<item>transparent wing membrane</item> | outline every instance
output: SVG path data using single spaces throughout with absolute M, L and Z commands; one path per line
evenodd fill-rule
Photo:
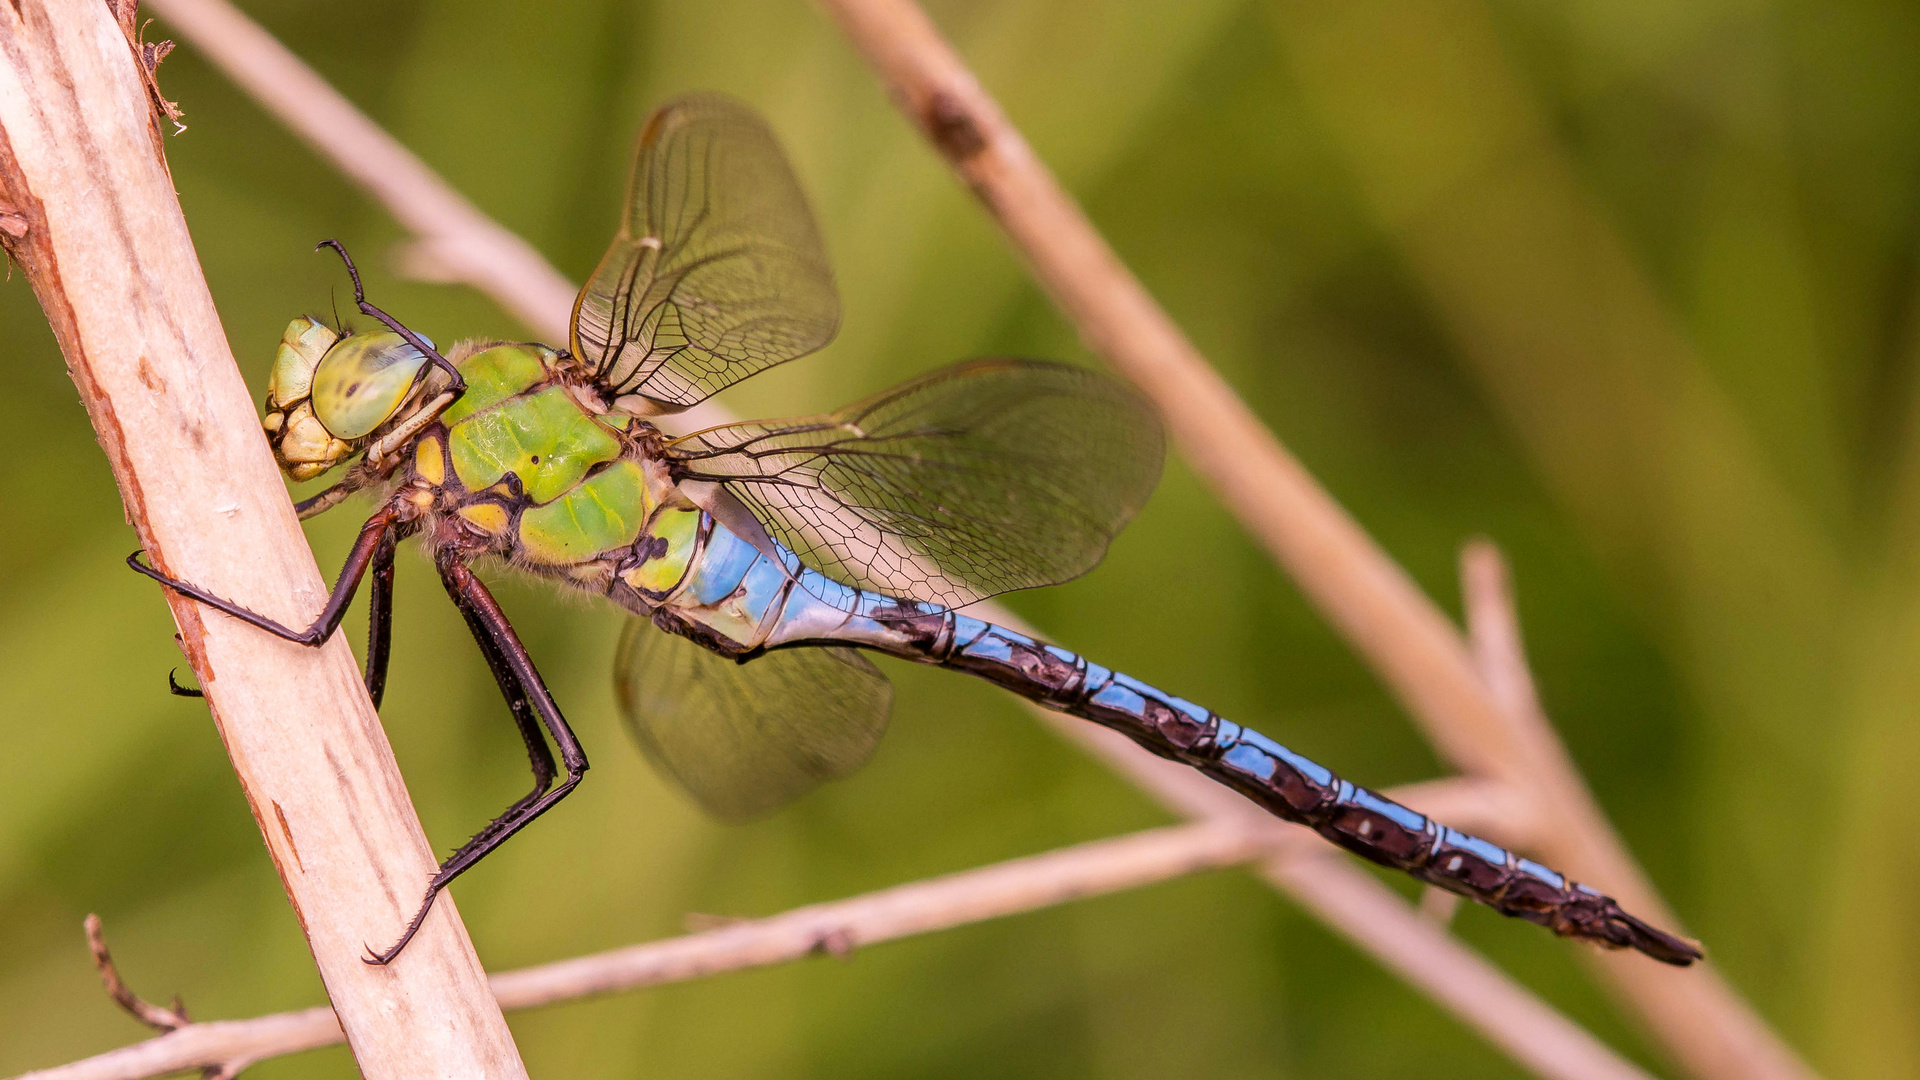
M 630 732 L 653 764 L 687 791 L 709 813 L 724 820 L 745 820 L 775 809 L 822 783 L 851 774 L 868 760 L 887 727 L 892 699 L 892 685 L 868 660 L 850 648 L 814 647 L 773 650 L 742 665 L 636 618 L 629 622 L 619 647 L 616 664 L 616 692 Z
M 1115 535 L 1146 500 L 1159 476 L 1164 452 L 1160 426 L 1150 407 L 1125 384 L 1099 373 L 1063 364 L 1018 360 L 976 360 L 947 367 L 825 416 L 726 425 L 683 437 L 666 448 L 681 478 L 721 482 L 782 542 L 816 570 L 845 585 L 951 607 L 1003 592 L 1066 581 L 1094 567 Z
M 610 398 L 638 414 L 683 409 L 760 370 L 811 352 L 831 340 L 838 323 L 838 301 L 824 249 L 803 192 L 771 130 L 751 109 L 725 98 L 704 95 L 685 97 L 657 110 L 641 133 L 620 231 L 575 304 L 572 351 L 595 369 Z

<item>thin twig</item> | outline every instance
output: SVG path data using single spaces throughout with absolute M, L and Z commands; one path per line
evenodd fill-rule
M 1017 913 L 1249 861 L 1291 845 L 1297 848 L 1317 844 L 1310 835 L 1271 822 L 1250 828 L 1223 822 L 1170 827 L 1086 844 L 759 919 L 726 919 L 701 932 L 495 975 L 490 983 L 503 1009 L 519 1009 L 786 962 L 821 953 L 845 955 L 855 948 Z M 174 1071 L 222 1064 L 242 1057 L 254 1061 L 337 1043 L 341 1033 L 329 1009 L 311 1009 L 244 1020 L 201 1022 L 160 1037 L 68 1065 L 24 1075 L 15 1080 L 137 1080 Z
M 1542 1076 L 1560 1080 L 1650 1080 L 1638 1070 L 1446 936 L 1367 874 L 1331 855 L 1316 836 L 1258 814 L 1245 814 L 1102 840 L 754 920 L 731 921 L 707 931 L 500 974 L 491 983 L 502 1008 L 522 1009 L 824 955 L 845 956 L 865 946 L 1033 910 L 1199 872 L 1261 860 L 1267 874 L 1288 879 L 1316 906 L 1334 908 L 1336 928 L 1360 930 L 1355 941 L 1412 973 L 1413 980 L 1463 1012 L 1497 1012 L 1507 1019 L 1493 1031 L 1494 1040 Z M 90 1059 L 14 1078 L 18 1080 L 141 1080 L 174 1071 L 256 1061 L 340 1042 L 339 1027 L 330 1010 L 318 1008 L 242 1020 L 203 1022 Z M 1427 790 L 1444 799 L 1449 794 L 1437 784 Z
M 182 999 L 176 994 L 170 1008 L 157 1007 L 134 994 L 121 977 L 107 947 L 100 918 L 91 912 L 82 923 L 90 950 L 109 997 L 123 1009 L 145 1024 L 163 1032 L 173 1032 L 192 1024 Z M 230 1080 L 254 1060 L 228 1054 L 219 1065 L 210 1064 L 202 1067 L 202 1080 Z
M 191 1023 L 183 1002 L 176 996 L 170 1009 L 151 1004 L 132 992 L 120 976 L 107 947 L 100 918 L 91 912 L 84 920 L 83 927 L 97 969 L 110 998 L 124 1010 L 143 1023 L 160 1031 L 172 1031 Z
M 1546 823 L 1538 848 L 1548 860 L 1613 894 L 1630 909 L 1675 927 L 1670 911 L 1618 837 L 1550 726 L 1504 708 L 1481 680 L 1463 639 L 1439 609 L 1267 430 L 1128 271 L 926 16 L 911 0 L 819 0 L 887 85 L 896 103 L 978 195 L 1087 343 L 1156 401 L 1183 456 L 1371 665 L 1444 757 L 1469 774 L 1499 778 L 1539 801 Z M 1612 956 L 1601 962 L 1616 987 L 1677 1060 L 1706 1080 L 1804 1080 L 1813 1074 L 1713 970 L 1657 971 L 1636 956 Z
M 138 55 L 105 2 L 16 0 L 0 7 L 0 202 L 24 221 L 24 231 L 0 229 L 9 256 L 19 262 L 48 318 L 114 475 L 130 522 L 156 565 L 290 621 L 324 591 L 258 427 L 251 395 L 235 366 L 171 184 Z M 362 1074 L 382 1080 L 431 1073 L 510 1079 L 526 1075 L 453 905 L 441 905 L 404 963 L 376 972 L 359 960 L 367 941 L 387 938 L 402 926 L 435 863 L 345 641 L 314 650 L 288 645 L 223 617 L 204 621 L 197 605 L 169 596 L 183 644 L 334 1005 L 348 1030 Z
M 795 960 L 818 954 L 845 956 L 865 946 L 1040 909 L 1202 871 L 1242 864 L 1279 850 L 1299 850 L 1314 840 L 1302 830 L 1210 822 L 1173 826 L 1073 846 L 976 869 L 905 884 L 850 899 L 804 907 L 769 918 L 732 923 L 699 934 L 506 973 L 494 978 L 494 989 L 505 1007 L 524 1008 Z
M 927 17 L 908 0 L 820 0 L 882 79 L 895 102 L 976 194 L 1088 345 L 1154 399 L 1182 456 L 1374 665 L 1443 755 L 1467 773 L 1501 777 L 1510 766 L 1498 751 L 1505 737 L 1451 625 L 1396 565 L 1273 436 L 1126 268 Z
M 440 222 L 439 240 L 470 258 L 435 266 L 435 274 L 462 279 L 518 314 L 541 334 L 562 335 L 572 290 L 552 268 L 523 258 L 531 249 L 489 221 L 467 233 L 459 232 L 479 214 L 422 164 L 360 114 L 342 119 L 353 108 L 281 45 L 220 0 L 155 0 L 155 5 L 216 64 L 252 91 L 274 112 L 384 201 L 403 222 Z M 1495 972 L 1486 977 L 1500 981 L 1511 993 L 1461 997 L 1444 993 L 1451 965 L 1468 962 L 1425 946 L 1419 957 L 1398 957 L 1385 944 L 1387 932 L 1348 920 L 1341 929 L 1387 965 L 1427 989 L 1497 1045 L 1522 1047 L 1522 1060 L 1541 1056 L 1527 1047 L 1536 1029 L 1530 1018 L 1541 1005 Z M 1048 721 L 1171 806 L 1197 818 L 1232 820 L 1248 808 L 1238 797 L 1184 768 L 1155 759 L 1116 735 L 1036 709 Z M 1531 813 L 1507 786 L 1493 786 L 1506 807 L 1500 814 L 1473 813 L 1485 803 L 1465 798 L 1445 807 L 1426 807 L 1414 796 L 1413 806 L 1519 846 L 1539 834 Z M 1341 886 L 1348 890 L 1372 890 L 1373 908 L 1393 894 L 1371 878 L 1361 875 Z M 1313 905 L 1294 878 L 1275 876 L 1274 885 Z M 992 604 L 981 613 L 1006 625 L 1020 625 L 1010 613 Z M 1504 1004 L 1513 995 L 1532 1004 L 1529 1009 L 1507 1009 Z M 1402 944 L 1427 940 L 1403 933 L 1393 940 Z M 283 85 L 310 88 L 300 93 L 283 92 Z M 708 422 L 723 422 L 716 409 Z

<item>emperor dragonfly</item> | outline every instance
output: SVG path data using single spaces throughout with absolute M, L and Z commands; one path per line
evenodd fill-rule
M 836 331 L 839 303 L 821 241 L 800 186 L 768 126 L 747 108 L 722 98 L 694 95 L 663 106 L 642 129 L 619 234 L 576 301 L 568 350 L 529 343 L 464 343 L 446 353 L 366 300 L 357 271 L 341 246 L 358 308 L 388 330 L 356 335 L 305 317 L 288 326 L 272 369 L 264 425 L 282 468 L 308 480 L 358 456 L 341 481 L 299 507 L 309 517 L 362 490 L 379 496 L 319 617 L 305 629 L 287 627 L 131 559 L 134 568 L 197 600 L 289 640 L 316 646 L 331 637 L 362 580 L 372 572 L 367 687 L 377 706 L 386 681 L 395 545 L 418 535 L 488 661 L 531 755 L 534 787 L 440 865 L 397 943 L 367 959 L 389 963 L 419 928 L 439 890 L 569 793 L 589 768 L 586 757 L 519 639 L 470 564 L 488 556 L 632 611 L 615 674 L 623 711 L 644 753 L 713 814 L 749 818 L 862 765 L 886 728 L 892 690 L 857 648 L 970 672 L 1051 708 L 1116 729 L 1154 753 L 1184 763 L 1357 854 L 1559 932 L 1684 966 L 1702 955 L 1695 945 L 1643 923 L 1600 892 L 1352 784 L 1262 735 L 1123 674 L 954 609 L 1000 592 L 1066 581 L 1092 568 L 1156 484 L 1164 449 L 1153 410 L 1121 382 L 1064 364 L 990 359 L 953 365 L 822 417 L 722 425 L 675 439 L 652 423 L 761 370 L 819 349 Z

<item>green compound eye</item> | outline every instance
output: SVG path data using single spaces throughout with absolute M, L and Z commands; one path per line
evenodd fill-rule
M 284 333 L 271 370 L 269 385 L 269 404 L 275 408 L 284 409 L 308 396 L 315 369 L 328 350 L 340 338 L 338 333 L 310 316 L 293 319 Z
M 369 434 L 392 416 L 429 360 L 395 333 L 378 332 L 347 337 L 330 349 L 314 373 L 311 398 L 314 414 L 332 435 L 343 440 L 356 440 Z

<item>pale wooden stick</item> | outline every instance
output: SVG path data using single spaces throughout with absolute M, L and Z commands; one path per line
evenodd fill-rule
M 171 185 L 134 50 L 103 2 L 18 0 L 0 7 L 0 202 L 21 228 L 5 231 L 9 253 L 23 267 L 52 326 L 114 474 L 130 521 L 156 564 L 285 621 L 304 622 L 325 592 L 260 432 L 250 395 L 235 367 Z M 383 970 L 362 963 L 368 943 L 387 943 L 405 926 L 435 865 L 346 643 L 305 650 L 169 594 L 182 642 L 365 1077 L 438 1075 L 516 1079 L 526 1074 L 452 903 L 442 902 L 400 962 Z
M 403 168 L 377 168 L 372 164 L 407 152 L 361 115 L 351 123 L 337 122 L 338 111 L 352 107 L 290 53 L 221 0 L 156 0 L 156 4 L 218 65 L 252 88 L 283 73 L 297 85 L 321 85 L 326 91 L 312 99 L 300 94 L 275 93 L 261 97 L 288 125 L 311 140 L 351 176 L 379 175 L 384 183 L 372 189 L 405 221 L 459 222 L 477 213 L 411 155 Z M 1198 817 L 1245 812 L 1245 802 L 1187 769 L 1152 758 L 1121 738 L 1038 708 L 1036 712 L 1171 805 Z M 498 244 L 503 232 L 496 227 L 453 238 L 453 248 L 473 255 L 469 262 L 437 266 L 435 274 L 460 278 L 527 318 L 537 330 L 558 337 L 566 320 L 555 296 L 570 292 L 550 287 L 558 275 L 543 265 L 511 275 L 491 273 L 490 245 Z M 1458 797 L 1444 807 L 1426 804 L 1427 793 L 1411 793 L 1412 805 L 1447 820 L 1517 845 L 1533 834 L 1532 815 L 1512 788 L 1495 785 L 1501 810 L 1489 813 L 1485 801 Z M 1488 1008 L 1467 1007 L 1456 1014 L 1500 1045 L 1528 1037 L 1525 1016 L 1504 1011 L 1497 994 Z M 998 605 L 982 605 L 981 615 L 1018 628 L 1020 621 Z M 529 298 L 545 294 L 554 307 L 544 315 Z M 714 408 L 702 422 L 719 423 L 729 418 Z M 1349 926 L 1345 932 L 1365 936 L 1365 926 Z M 1446 968 L 1444 958 L 1421 969 Z M 439 205 L 451 198 L 457 206 Z
M 859 947 L 1032 910 L 1203 871 L 1263 859 L 1263 872 L 1299 892 L 1337 928 L 1464 1014 L 1488 1014 L 1490 1038 L 1542 1075 L 1556 1080 L 1649 1080 L 1647 1076 L 1436 929 L 1381 884 L 1329 853 L 1317 837 L 1254 812 L 1103 840 L 666 940 L 495 975 L 492 986 L 504 1009 L 528 1008 L 828 954 L 843 956 Z M 14 1080 L 138 1080 L 193 1068 L 224 1068 L 337 1043 L 340 1029 L 327 1009 L 310 1009 L 243 1020 L 196 1023 L 135 1045 L 56 1068 L 26 1074 Z
M 1467 773 L 1498 778 L 1539 801 L 1545 819 L 1538 854 L 1615 896 L 1630 910 L 1677 928 L 1666 905 L 1617 837 L 1551 729 L 1509 714 L 1482 683 L 1466 645 L 1444 615 L 1264 427 L 1119 260 L 922 11 L 909 0 L 819 0 L 883 80 L 905 115 L 928 137 L 994 216 L 1087 344 L 1155 399 L 1183 456 L 1378 673 L 1440 753 Z M 1813 1074 L 1715 972 L 1698 966 L 1687 972 L 1648 969 L 1642 958 L 1616 955 L 1602 965 L 1616 987 L 1677 1060 L 1706 1080 L 1806 1080 Z
M 1170 827 L 1081 845 L 759 919 L 733 922 L 717 929 L 494 975 L 491 985 L 502 1008 L 520 1009 L 786 962 L 821 953 L 845 955 L 855 948 L 1037 909 L 1249 861 L 1280 851 L 1317 846 L 1317 839 L 1279 824 L 1224 821 Z M 136 1080 L 175 1071 L 257 1061 L 337 1043 L 342 1035 L 329 1009 L 310 1009 L 243 1020 L 195 1023 L 135 1045 L 55 1068 L 26 1074 L 14 1080 Z

